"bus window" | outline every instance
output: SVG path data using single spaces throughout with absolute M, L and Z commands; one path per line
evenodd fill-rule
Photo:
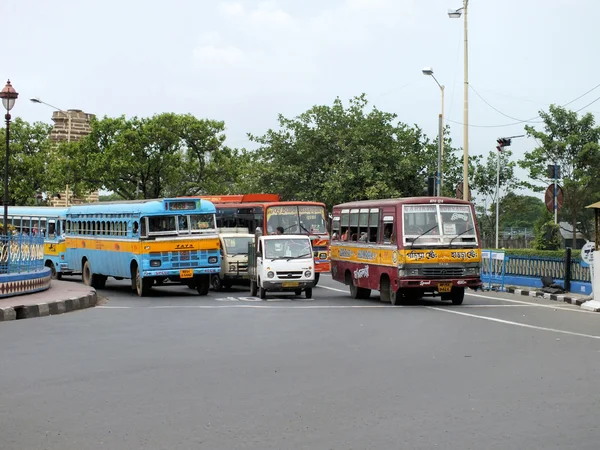
M 359 214 L 359 226 L 357 234 L 358 234 L 358 241 L 363 242 L 368 242 L 368 235 L 369 213 L 369 209 L 360 209 Z
M 332 240 L 337 240 L 339 239 L 341 234 L 340 229 L 340 217 L 333 217 L 332 224 Z
M 350 217 L 349 240 L 352 241 L 357 241 L 358 239 L 358 234 L 359 214 L 359 210 L 357 209 L 352 209 L 350 212 Z
M 190 215 L 191 229 L 193 231 L 203 231 L 214 230 L 215 226 L 214 220 L 214 216 L 211 214 L 198 214 L 194 215 Z
M 384 217 L 383 239 L 383 243 L 386 244 L 394 243 L 395 241 L 394 228 L 393 218 L 388 217 Z
M 47 234 L 48 238 L 53 239 L 56 237 L 56 224 L 54 220 L 49 220 L 48 223 L 48 232 Z
M 149 229 L 150 233 L 160 233 L 169 232 L 177 232 L 175 220 L 175 216 L 153 216 L 148 218 L 149 224 Z
M 145 217 L 140 219 L 141 227 L 141 231 L 140 236 L 142 237 L 146 237 L 147 235 L 147 217 L 146 219 Z
M 378 242 L 379 220 L 379 210 L 372 208 L 369 213 L 369 233 L 368 242 L 373 243 Z
M 178 230 L 180 233 L 185 232 L 189 232 L 189 224 L 188 222 L 189 216 L 179 216 L 177 221 L 178 223 Z

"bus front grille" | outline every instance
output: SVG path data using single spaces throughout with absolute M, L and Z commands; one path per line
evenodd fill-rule
M 192 251 L 159 252 L 154 252 L 149 254 L 151 259 L 160 259 L 163 267 L 170 267 L 175 269 L 186 268 L 190 268 L 199 266 L 201 262 L 206 261 L 208 257 L 208 250 L 194 250 Z
M 430 267 L 428 268 L 423 268 L 422 271 L 423 276 L 432 277 L 444 277 L 442 278 L 451 277 L 460 277 L 464 275 L 464 269 L 461 267 L 443 267 L 445 268 L 437 267 Z

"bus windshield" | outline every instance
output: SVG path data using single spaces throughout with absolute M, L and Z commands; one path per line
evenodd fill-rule
M 303 239 L 299 238 L 290 238 L 288 239 L 281 239 L 266 241 L 265 244 L 265 258 L 271 259 L 284 258 L 312 258 L 313 256 L 310 244 L 306 238 Z
M 474 222 L 470 207 L 467 205 L 426 205 L 403 205 L 403 217 L 404 237 L 436 236 L 455 237 L 460 235 L 465 236 L 476 236 Z
M 165 235 L 197 233 L 206 232 L 215 232 L 215 222 L 213 214 L 194 214 L 192 215 L 170 215 L 152 216 L 148 217 L 148 226 L 149 234 L 154 235 Z
M 231 256 L 240 254 L 244 255 L 248 255 L 248 244 L 253 241 L 253 237 L 244 237 L 227 237 L 222 239 L 226 248 L 227 254 Z
M 267 234 L 275 234 L 278 227 L 282 227 L 285 234 L 326 234 L 327 232 L 325 217 L 325 207 L 317 205 L 281 205 L 277 206 L 269 206 L 266 211 L 267 221 Z

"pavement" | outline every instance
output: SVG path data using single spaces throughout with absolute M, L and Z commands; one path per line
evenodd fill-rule
M 80 283 L 56 280 L 52 280 L 50 289 L 36 293 L 4 298 L 0 298 L 0 322 L 61 314 L 72 311 L 96 306 L 98 298 L 95 290 Z
M 78 282 L 53 280 L 50 290 L 31 294 L 0 299 L 0 322 L 53 315 L 96 306 L 98 298 L 95 290 Z M 504 292 L 531 297 L 541 298 L 581 306 L 587 301 L 592 300 L 592 297 L 574 293 L 556 294 L 550 294 L 538 289 L 526 288 L 515 286 L 504 287 Z

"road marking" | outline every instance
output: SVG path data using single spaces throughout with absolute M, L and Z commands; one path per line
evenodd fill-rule
M 215 309 L 238 308 L 271 309 L 344 309 L 377 308 L 399 308 L 399 306 L 381 305 L 301 305 L 295 306 L 271 305 L 229 304 L 231 305 L 184 305 L 130 306 L 120 306 L 116 307 L 110 306 L 99 306 L 95 309 Z M 412 306 L 400 306 L 404 308 L 411 308 Z M 417 307 L 422 308 L 422 306 L 414 306 Z
M 600 336 L 574 332 L 545 327 L 535 326 L 533 325 L 516 322 L 495 318 L 477 315 L 458 311 L 454 309 L 427 306 L 426 308 L 438 311 L 474 318 L 520 327 L 539 330 L 580 337 L 584 337 L 594 339 L 600 339 Z
M 349 291 L 347 290 L 343 290 L 326 286 L 317 286 L 320 288 L 326 289 L 330 290 L 344 293 L 349 294 Z
M 526 305 L 530 305 L 542 308 L 547 308 L 574 312 L 590 314 L 598 314 L 593 312 L 578 309 L 574 304 L 572 307 L 566 307 L 550 305 L 540 304 L 531 302 L 515 300 L 507 299 L 477 294 L 467 293 L 464 294 L 468 296 L 486 299 L 514 303 Z

